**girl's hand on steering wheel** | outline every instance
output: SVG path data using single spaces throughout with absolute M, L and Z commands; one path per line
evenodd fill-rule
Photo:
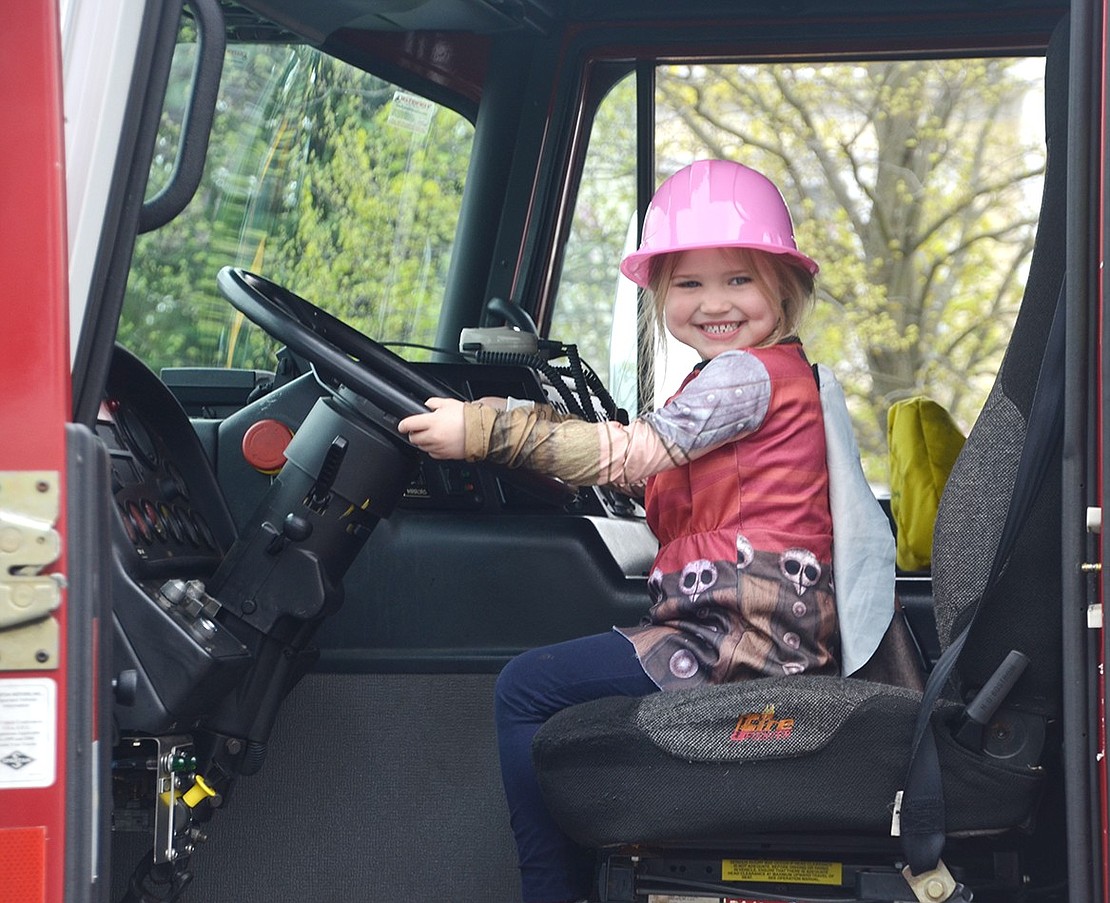
M 434 458 L 445 460 L 463 460 L 465 453 L 464 402 L 454 399 L 431 397 L 425 403 L 431 412 L 407 417 L 398 423 L 398 431 L 407 436 L 409 442 Z

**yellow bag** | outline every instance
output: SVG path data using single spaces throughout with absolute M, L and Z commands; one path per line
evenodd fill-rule
M 894 403 L 888 411 L 888 441 L 891 477 L 891 507 L 896 530 L 896 562 L 899 569 L 911 571 L 928 569 L 931 563 L 933 531 L 940 497 L 957 456 L 965 441 L 965 437 L 946 410 L 934 401 L 925 397 L 915 397 Z

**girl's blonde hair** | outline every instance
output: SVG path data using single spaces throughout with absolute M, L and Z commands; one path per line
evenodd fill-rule
M 772 333 L 755 347 L 768 347 L 796 335 L 804 316 L 813 305 L 815 294 L 814 276 L 786 256 L 756 249 L 724 247 L 720 250 L 734 258 L 737 267 L 748 272 L 756 286 L 771 303 L 779 306 L 778 322 Z M 655 347 L 665 346 L 666 330 L 663 313 L 669 286 L 682 252 L 659 254 L 651 260 L 647 293 L 640 311 L 646 322 L 641 330 L 640 368 L 642 377 L 647 375 L 645 368 L 651 368 Z

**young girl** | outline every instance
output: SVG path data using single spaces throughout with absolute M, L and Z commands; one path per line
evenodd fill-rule
M 818 385 L 795 332 L 812 295 L 817 264 L 797 250 L 788 209 L 774 184 L 752 169 L 728 161 L 707 160 L 685 167 L 662 184 L 647 210 L 641 247 L 622 261 L 621 272 L 652 293 L 656 318 L 674 338 L 695 349 L 702 360 L 667 404 L 626 426 L 561 418 L 544 408 L 429 398 L 431 413 L 405 418 L 398 427 L 415 445 L 437 458 L 492 461 L 535 469 L 577 485 L 610 484 L 633 490 L 644 485 L 647 518 L 661 545 L 648 584 L 653 604 L 642 625 L 532 650 L 511 661 L 498 680 L 495 710 L 504 783 L 520 858 L 524 901 L 558 903 L 584 898 L 590 879 L 591 858 L 564 835 L 547 813 L 531 763 L 531 742 L 538 728 L 559 709 L 609 695 L 637 695 L 759 676 L 838 671 L 838 633 L 832 581 L 832 534 L 824 433 Z

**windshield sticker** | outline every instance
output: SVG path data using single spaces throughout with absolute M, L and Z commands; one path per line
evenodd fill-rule
M 427 134 L 435 112 L 435 103 L 423 97 L 402 91 L 396 91 L 393 96 L 392 104 L 388 116 L 388 123 L 393 126 L 420 134 Z

